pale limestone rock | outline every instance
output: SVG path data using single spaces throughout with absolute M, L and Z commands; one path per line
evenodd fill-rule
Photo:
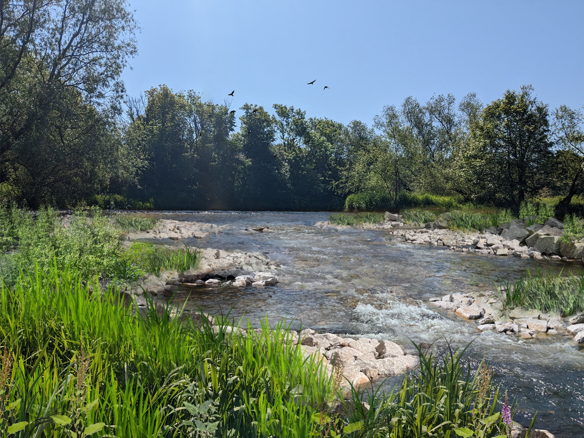
M 473 320 L 480 319 L 484 314 L 484 308 L 477 306 L 462 306 L 456 310 L 456 314 L 464 318 L 469 320 Z
M 496 329 L 496 325 L 494 324 L 482 324 L 477 326 L 477 329 L 482 332 L 485 331 L 490 330 L 494 330 Z
M 329 350 L 324 354 L 330 362 L 333 363 L 337 360 L 341 362 L 344 365 L 350 364 L 355 361 L 355 359 L 365 355 L 360 351 L 350 347 L 345 347 L 343 348 L 338 348 Z
M 575 334 L 579 333 L 584 331 L 584 323 L 579 323 L 581 324 L 574 324 L 567 327 L 567 329 L 570 333 Z
M 582 332 L 578 332 L 574 338 L 574 339 L 577 344 L 584 344 L 584 331 L 580 331 Z
M 221 282 L 217 279 L 208 279 L 205 283 L 206 285 L 215 286 L 219 285 L 220 283 Z
M 529 319 L 526 321 L 528 329 L 532 330 L 545 333 L 548 329 L 548 321 L 546 320 L 534 319 Z
M 349 347 L 353 348 L 365 354 L 368 353 L 373 353 L 374 355 L 377 353 L 376 348 L 379 344 L 379 340 L 364 338 L 359 338 L 361 339 L 351 341 L 349 344 Z
M 380 341 L 376 348 L 376 350 L 379 356 L 384 358 L 389 357 L 397 357 L 405 355 L 405 353 L 401 347 L 397 344 L 393 342 L 385 340 Z
M 498 256 L 505 256 L 509 255 L 509 253 L 508 249 L 504 248 L 500 248 L 496 250 L 495 253 Z
M 534 250 L 538 251 L 543 254 L 549 255 L 558 253 L 560 249 L 560 237 L 556 236 L 541 236 L 537 241 L 534 246 Z
M 580 313 L 582 314 L 575 315 L 569 318 L 568 322 L 571 324 L 579 324 L 584 323 L 584 314 Z

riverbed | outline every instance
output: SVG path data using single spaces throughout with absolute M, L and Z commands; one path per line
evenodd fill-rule
M 412 351 L 412 342 L 460 348 L 472 341 L 467 354 L 475 366 L 484 356 L 495 372 L 496 381 L 518 404 L 517 421 L 527 424 L 537 409 L 538 415 L 537 427 L 548 429 L 558 437 L 584 437 L 584 350 L 578 350 L 569 337 L 553 336 L 528 340 L 491 332 L 478 333 L 474 324 L 429 304 L 428 299 L 455 292 L 486 292 L 495 290 L 495 281 L 518 279 L 530 269 L 578 271 L 582 263 L 542 261 L 461 253 L 438 247 L 408 244 L 391 236 L 387 230 L 318 228 L 315 223 L 328 220 L 329 213 L 271 212 L 156 212 L 150 214 L 160 218 L 216 224 L 219 230 L 202 239 L 182 239 L 180 244 L 225 250 L 261 252 L 280 264 L 277 274 L 280 283 L 274 287 L 180 289 L 172 300 L 187 303 L 187 307 L 199 306 L 210 314 L 228 313 L 235 319 L 246 318 L 256 327 L 267 318 L 271 325 L 284 321 L 294 329 L 309 328 L 322 332 L 391 340 Z M 400 381 L 397 377 L 383 386 L 389 389 Z

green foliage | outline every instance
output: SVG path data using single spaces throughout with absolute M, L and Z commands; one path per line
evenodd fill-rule
M 584 274 L 566 276 L 550 273 L 544 274 L 537 268 L 534 275 L 530 273 L 511 285 L 504 281 L 498 289 L 501 300 L 506 309 L 520 307 L 537 310 L 544 313 L 557 312 L 565 316 L 584 311 Z
M 405 210 L 401 213 L 403 218 L 405 222 L 412 223 L 420 223 L 422 224 L 434 221 L 436 219 L 436 215 L 431 211 L 416 209 L 411 209 L 409 210 Z
M 463 350 L 456 351 L 450 350 L 440 358 L 429 352 L 425 353 L 416 345 L 420 355 L 420 370 L 412 375 L 407 375 L 398 391 L 392 393 L 379 404 L 379 408 L 368 418 L 364 428 L 369 432 L 360 436 L 401 438 L 437 436 L 441 437 L 454 436 L 470 436 L 467 431 L 473 432 L 479 437 L 493 437 L 498 434 L 498 430 L 504 428 L 501 416 L 496 412 L 499 392 L 492 384 L 492 373 L 484 362 L 473 375 L 469 365 L 464 366 L 462 360 Z
M 116 194 L 96 194 L 89 199 L 87 203 L 90 206 L 94 206 L 104 210 L 109 209 L 123 209 L 146 210 L 150 210 L 154 209 L 154 200 L 152 199 L 142 202 L 129 199 L 124 196 Z
M 34 268 L 36 264 L 46 275 L 55 265 L 60 268 L 69 267 L 78 269 L 84 277 L 89 278 L 99 275 L 112 276 L 122 252 L 121 244 L 119 239 L 121 234 L 119 230 L 111 224 L 110 220 L 99 211 L 94 209 L 90 213 L 78 211 L 72 216 L 68 228 L 62 225 L 57 212 L 51 209 L 40 209 L 35 219 L 29 211 L 18 211 L 19 221 L 15 223 L 19 246 L 19 251 L 16 255 L 18 263 L 26 269 Z
M 46 276 L 41 272 L 23 278 L 13 287 L 0 289 L 0 329 L 4 350 L 19 369 L 4 382 L 14 389 L 9 396 L 10 403 L 21 397 L 28 423 L 27 436 L 42 426 L 48 434 L 88 434 L 101 427 L 108 433 L 126 437 L 163 436 L 190 436 L 189 431 L 215 429 L 220 436 L 319 436 L 319 424 L 313 421 L 313 414 L 334 396 L 334 386 L 322 363 L 303 356 L 300 346 L 292 343 L 290 334 L 282 323 L 270 328 L 265 321 L 260 332 L 247 327 L 248 337 L 229 334 L 222 318 L 214 323 L 219 328 L 214 330 L 202 314 L 202 325 L 188 319 L 179 320 L 170 317 L 169 309 L 157 309 L 151 302 L 143 316 L 124 306 L 116 289 L 111 286 L 105 293 L 106 299 L 89 291 L 99 285 L 81 277 L 78 271 L 54 270 Z M 51 421 L 40 425 L 38 421 L 50 417 Z
M 447 221 L 450 228 L 465 230 L 475 229 L 476 230 L 482 231 L 493 226 L 497 226 L 498 215 L 455 210 L 445 214 L 444 217 Z
M 384 215 L 380 213 L 370 213 L 363 212 L 355 214 L 334 214 L 329 217 L 329 221 L 333 224 L 338 225 L 348 225 L 346 226 L 360 225 L 366 223 L 375 224 L 379 224 L 384 222 Z
M 133 242 L 123 253 L 116 272 L 116 277 L 124 279 L 136 279 L 143 275 L 142 273 L 151 273 L 160 276 L 163 270 L 175 270 L 182 273 L 196 266 L 198 262 L 198 250 L 189 248 L 185 244 L 184 248 L 177 249 L 173 249 L 150 243 L 145 243 Z
M 549 218 L 554 217 L 555 210 L 553 206 L 544 202 L 540 202 L 542 203 L 539 203 L 538 216 L 538 220 L 537 218 L 538 223 L 543 224 L 549 219 Z
M 391 196 L 382 192 L 365 192 L 353 194 L 348 196 L 345 202 L 345 210 L 382 210 L 396 208 L 405 208 L 436 207 L 449 209 L 462 207 L 460 198 L 453 196 L 440 196 L 427 193 L 414 193 L 403 191 L 398 194 L 397 202 L 394 202 Z
M 564 230 L 561 239 L 562 242 L 567 243 L 573 242 L 581 240 L 584 236 L 584 221 L 573 214 L 571 215 L 569 214 L 564 217 Z
M 146 231 L 151 229 L 155 227 L 158 221 L 157 219 L 149 217 L 142 216 L 134 214 L 122 214 L 114 216 L 114 220 L 115 224 L 125 231 L 138 232 Z

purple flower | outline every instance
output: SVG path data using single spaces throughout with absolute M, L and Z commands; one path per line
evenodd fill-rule
M 505 401 L 504 405 L 502 409 L 502 415 L 503 423 L 509 426 L 512 424 L 511 413 L 511 409 L 508 403 L 507 394 L 506 392 L 505 397 Z

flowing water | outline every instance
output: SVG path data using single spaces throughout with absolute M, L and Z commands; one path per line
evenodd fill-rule
M 204 311 L 214 314 L 230 311 L 234 318 L 247 317 L 255 327 L 266 317 L 271 324 L 285 320 L 295 328 L 312 328 L 318 331 L 392 340 L 412 350 L 412 342 L 450 344 L 457 348 L 473 341 L 467 353 L 475 365 L 485 356 L 495 373 L 496 380 L 518 403 L 517 421 L 527 425 L 537 409 L 537 427 L 547 428 L 558 437 L 584 437 L 584 350 L 579 351 L 569 337 L 557 336 L 531 340 L 487 332 L 478 334 L 475 323 L 462 320 L 450 312 L 442 311 L 428 303 L 428 299 L 449 293 L 494 290 L 494 282 L 503 279 L 508 281 L 520 278 L 536 262 L 512 257 L 496 257 L 454 252 L 444 248 L 408 244 L 393 238 L 386 230 L 316 228 L 314 223 L 328 219 L 329 213 L 265 212 L 165 212 L 154 215 L 162 218 L 211 223 L 225 228 L 203 240 L 188 239 L 183 243 L 218 249 L 261 252 L 282 264 L 278 274 L 281 283 L 275 287 L 257 288 L 207 288 L 180 290 L 175 297 L 176 301 L 188 299 L 187 306 L 199 305 Z M 580 264 L 539 261 L 536 266 L 545 270 L 579 270 Z M 400 382 L 398 377 L 385 383 L 386 388 Z M 269 227 L 263 232 L 253 232 L 256 227 Z

